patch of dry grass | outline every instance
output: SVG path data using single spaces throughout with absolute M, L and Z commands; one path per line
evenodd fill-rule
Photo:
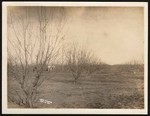
M 53 74 L 47 73 L 43 74 L 48 78 L 43 83 L 38 90 L 38 91 L 40 98 L 51 101 L 53 102 L 51 104 L 47 104 L 39 102 L 35 103 L 35 107 L 40 108 L 127 108 L 140 109 L 144 108 L 144 78 L 143 72 L 136 74 L 124 72 L 117 72 L 116 73 L 117 69 L 110 69 L 108 70 L 110 71 L 106 70 L 108 72 L 102 73 L 98 72 L 88 77 L 84 76 L 83 76 L 78 80 L 76 84 L 73 83 L 73 79 L 71 74 L 69 73 L 57 73 Z M 8 106 L 17 108 L 19 107 L 15 105 L 11 105 L 9 102 Z M 9 86 L 14 86 L 11 81 Z

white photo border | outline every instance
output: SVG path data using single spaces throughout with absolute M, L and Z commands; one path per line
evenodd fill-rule
M 147 107 L 148 109 L 148 2 L 3 2 L 2 5 L 2 114 L 147 114 L 148 112 Z M 53 108 L 45 109 L 47 108 L 41 109 L 30 109 L 28 108 L 24 109 L 18 108 L 20 109 L 14 108 L 8 108 L 7 105 L 7 6 L 104 6 L 123 7 L 144 7 L 144 109 L 73 109 L 69 108 L 65 109 L 57 109 Z

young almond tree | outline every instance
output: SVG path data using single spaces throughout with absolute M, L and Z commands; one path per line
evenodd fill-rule
M 14 77 L 20 86 L 20 88 L 24 94 L 22 98 L 20 93 L 17 90 L 16 92 L 20 99 L 18 103 L 19 104 L 23 104 L 27 107 L 34 107 L 34 103 L 37 99 L 37 92 L 38 88 L 43 82 L 43 81 L 47 78 L 42 76 L 42 74 L 44 70 L 44 66 L 48 65 L 55 62 L 59 53 L 61 42 L 64 35 L 63 28 L 64 30 L 67 20 L 64 8 L 52 7 L 51 8 L 47 7 L 18 7 L 19 8 L 15 7 L 11 8 L 8 8 L 8 64 L 9 68 L 8 73 L 12 73 L 8 76 Z
M 92 51 L 91 54 L 87 57 L 87 61 L 85 65 L 84 69 L 87 75 L 89 76 L 99 70 L 101 65 L 103 65 L 103 62 L 99 60 L 101 59 L 97 58 L 93 53 L 92 55 Z
M 125 63 L 126 67 L 127 65 L 128 67 L 129 72 L 133 72 L 135 74 L 137 72 L 142 71 L 143 73 L 144 69 L 144 63 L 142 59 L 142 61 L 134 59 L 135 60 L 131 60 L 130 62 Z
M 74 79 L 74 83 L 76 83 L 79 77 L 81 77 L 81 76 L 85 71 L 89 71 L 91 73 L 95 71 L 96 69 L 97 71 L 97 67 L 94 66 L 97 65 L 98 62 L 96 58 L 95 60 L 95 56 L 94 58 L 92 52 L 86 49 L 82 48 L 79 44 L 75 43 L 73 43 L 68 49 L 67 51 L 66 49 L 66 61 L 69 68 L 72 74 Z M 91 66 L 94 65 L 91 69 L 90 65 Z

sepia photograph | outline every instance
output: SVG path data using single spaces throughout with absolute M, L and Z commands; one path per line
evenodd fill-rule
M 2 58 L 3 62 L 2 91 L 2 100 L 3 112 L 12 114 L 23 113 L 38 113 L 55 114 L 60 113 L 71 114 L 75 113 L 88 114 L 92 113 L 96 114 L 121 113 L 129 113 L 133 114 L 140 113 L 142 114 L 147 113 L 147 85 L 148 81 L 147 70 L 147 56 L 148 50 L 147 46 L 148 36 L 147 29 L 148 31 L 148 16 L 147 3 L 141 2 L 130 3 L 126 2 L 122 3 L 88 2 L 71 2 L 10 2 L 3 2 L 3 20 L 3 54 Z

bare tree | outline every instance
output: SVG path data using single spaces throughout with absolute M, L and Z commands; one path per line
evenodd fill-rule
M 31 8 L 27 7 L 22 7 L 22 10 L 21 8 L 17 9 L 23 11 L 18 15 L 15 14 L 18 12 L 12 11 L 10 12 L 9 17 L 9 32 L 13 33 L 13 39 L 8 33 L 8 63 L 9 67 L 14 65 L 11 64 L 15 64 L 15 67 L 12 67 L 8 69 L 13 69 L 13 73 L 14 77 L 19 84 L 24 94 L 25 94 L 25 103 L 22 103 L 28 107 L 34 107 L 33 104 L 37 98 L 34 98 L 39 95 L 37 95 L 37 91 L 38 87 L 42 84 L 45 79 L 42 75 L 44 68 L 45 65 L 48 65 L 52 63 L 56 60 L 59 53 L 60 47 L 61 42 L 64 35 L 63 30 L 65 25 L 67 21 L 66 19 L 65 10 L 62 8 L 57 8 L 39 7 L 34 9 L 34 12 L 36 15 L 38 17 L 33 19 L 31 12 L 30 13 Z M 20 100 L 21 103 L 24 100 Z M 20 73 L 19 77 L 18 73 Z
M 97 64 L 98 66 L 98 59 L 96 59 L 90 50 L 88 50 L 82 47 L 77 43 L 73 43 L 68 49 L 67 51 L 66 49 L 66 58 L 67 64 L 72 74 L 74 79 L 74 83 L 76 83 L 79 77 L 81 77 L 81 76 L 86 70 L 89 74 L 91 73 L 98 69 Z
M 92 52 L 88 55 L 87 60 L 87 61 L 84 68 L 87 75 L 89 76 L 99 70 L 101 65 L 103 65 L 103 62 L 100 62 L 102 61 L 93 54 L 92 53 Z
M 143 72 L 144 70 L 144 64 L 143 59 L 141 60 L 139 60 L 135 58 L 134 59 L 129 61 L 129 62 L 124 63 L 125 67 L 126 65 L 126 70 L 129 72 L 131 72 L 135 74 L 138 72 Z

